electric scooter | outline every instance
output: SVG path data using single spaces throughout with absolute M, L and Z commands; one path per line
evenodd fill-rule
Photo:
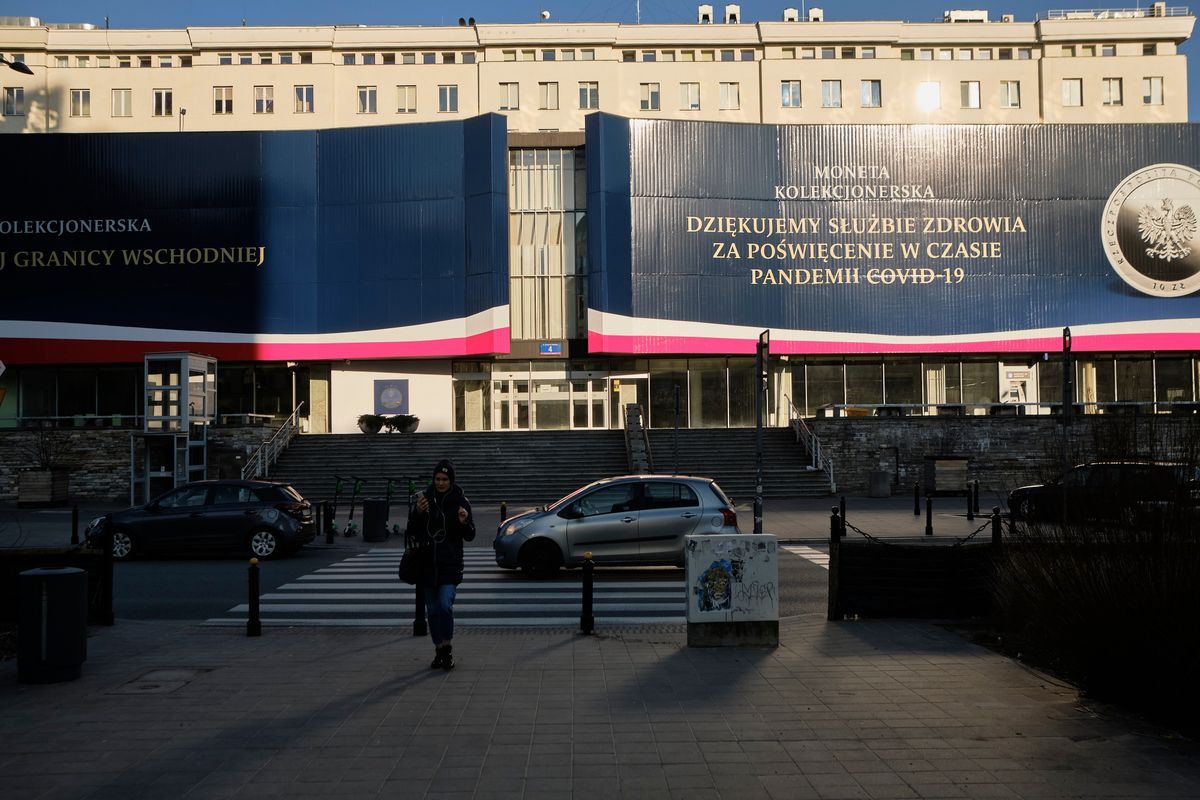
M 328 528 L 335 536 L 338 530 L 337 523 L 337 513 L 339 498 L 344 486 L 344 480 L 341 476 L 335 475 L 335 489 L 331 508 L 329 518 L 326 523 Z
M 366 481 L 356 476 L 351 476 L 354 482 L 353 486 L 349 516 L 346 528 L 344 534 L 345 537 L 351 537 L 358 534 L 358 529 L 354 521 L 354 514 L 358 497 Z
M 389 518 L 391 514 L 391 504 L 394 486 L 404 478 L 388 478 L 386 492 L 386 507 Z M 393 523 L 388 531 L 389 536 L 394 535 L 399 536 L 400 530 L 398 523 Z

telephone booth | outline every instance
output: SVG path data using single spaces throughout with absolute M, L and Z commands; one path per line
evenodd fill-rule
M 207 473 L 207 432 L 216 415 L 216 358 L 186 352 L 145 354 L 144 361 L 143 429 L 131 436 L 130 449 L 131 466 L 130 505 L 143 504 L 166 491 L 189 482 L 204 479 Z

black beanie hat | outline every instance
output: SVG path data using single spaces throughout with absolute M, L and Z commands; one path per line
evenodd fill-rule
M 455 470 L 451 461 L 447 459 L 443 459 L 438 462 L 433 471 L 433 476 L 439 473 L 443 473 L 447 475 L 451 484 L 455 484 Z

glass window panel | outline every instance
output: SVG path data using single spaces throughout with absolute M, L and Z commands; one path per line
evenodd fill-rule
M 922 402 L 921 395 L 921 364 L 917 361 L 905 361 L 903 362 L 886 362 L 884 366 L 884 398 L 883 402 L 891 404 L 918 404 Z
M 806 372 L 808 415 L 817 416 L 820 409 L 843 404 L 845 400 L 843 364 L 816 364 L 807 364 Z
M 1155 399 L 1159 402 L 1189 402 L 1194 401 L 1191 359 L 1185 358 L 1160 358 L 1155 361 Z
M 963 362 L 962 367 L 962 402 L 969 404 L 985 404 L 998 402 L 998 364 L 994 362 Z
M 846 403 L 851 404 L 881 404 L 883 400 L 883 371 L 882 364 L 848 363 L 845 368 L 846 376 Z
M 1121 359 L 1116 361 L 1116 392 L 1118 401 L 1127 402 L 1152 402 L 1154 398 L 1153 367 L 1150 359 Z
M 691 427 L 726 427 L 727 381 L 724 359 L 693 359 L 688 361 L 689 375 L 689 403 Z
M 755 358 L 730 358 L 728 362 L 729 386 L 729 426 L 734 427 L 750 427 L 756 424 L 754 395 L 756 380 Z
M 680 427 L 688 427 L 688 377 L 686 369 L 686 361 L 665 359 L 650 361 L 650 372 L 649 389 L 650 399 L 648 412 L 650 427 L 669 428 L 674 426 L 676 417 L 675 386 L 679 385 L 679 403 L 678 410 Z

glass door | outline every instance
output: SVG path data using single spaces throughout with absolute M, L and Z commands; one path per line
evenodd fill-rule
M 530 426 L 529 399 L 529 377 L 520 377 L 494 376 L 492 383 L 492 394 L 493 430 L 528 430 Z
M 649 414 L 649 373 L 636 374 L 613 376 L 609 378 L 609 419 L 608 423 L 610 428 L 624 428 L 624 406 L 631 404 L 642 406 L 645 413 Z
M 572 414 L 571 427 L 575 429 L 602 429 L 607 427 L 607 382 L 605 378 L 587 377 L 571 378 L 571 392 Z

